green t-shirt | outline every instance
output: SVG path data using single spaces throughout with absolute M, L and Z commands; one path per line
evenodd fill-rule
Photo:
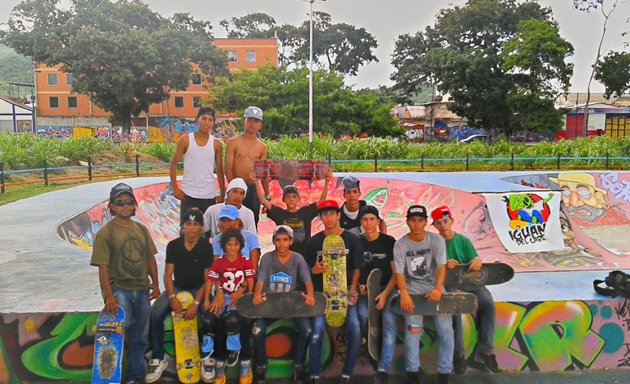
M 458 233 L 455 233 L 454 237 L 448 240 L 445 240 L 446 246 L 447 261 L 452 259 L 457 260 L 459 264 L 467 264 L 471 262 L 474 258 L 479 257 L 471 241 L 466 237 Z
M 104 265 L 109 266 L 110 283 L 112 287 L 131 290 L 137 290 L 148 289 L 150 285 L 148 264 L 147 260 L 156 254 L 157 250 L 147 228 L 143 224 L 133 221 L 131 227 L 122 227 L 110 221 L 98 231 L 96 235 L 90 264 L 95 266 Z

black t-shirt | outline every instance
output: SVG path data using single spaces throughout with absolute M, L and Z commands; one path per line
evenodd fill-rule
M 363 253 L 366 264 L 361 270 L 360 281 L 359 279 L 360 284 L 366 284 L 369 273 L 374 269 L 380 269 L 382 273 L 381 286 L 385 286 L 391 278 L 392 274 L 391 262 L 393 262 L 393 249 L 396 240 L 391 236 L 386 234 L 380 233 L 377 239 L 369 242 L 362 234 L 361 238 L 360 236 L 364 251 Z
M 201 287 L 205 281 L 204 270 L 212 265 L 213 259 L 213 252 L 211 247 L 205 239 L 201 238 L 192 250 L 188 251 L 185 247 L 183 237 L 179 237 L 169 242 L 166 249 L 166 263 L 174 264 L 174 286 L 181 289 L 197 289 Z
M 345 213 L 344 208 L 346 204 L 344 202 L 340 210 L 341 215 L 340 220 L 340 227 L 349 230 L 351 230 L 358 235 L 361 231 L 360 225 L 360 221 L 358 217 L 358 212 L 355 219 L 352 219 Z M 367 202 L 364 200 L 359 200 L 359 210 L 367 205 Z
M 341 235 L 346 247 L 346 261 L 347 283 L 350 284 L 354 269 L 360 269 L 364 267 L 365 262 L 363 254 L 363 248 L 360 238 L 346 230 L 344 230 Z M 322 249 L 325 236 L 323 231 L 313 236 L 308 242 L 305 258 L 310 270 L 314 266 L 316 261 L 322 256 Z M 323 292 L 323 274 L 316 275 L 312 275 L 312 279 L 315 291 Z
M 311 227 L 312 221 L 318 214 L 317 203 L 312 203 L 300 208 L 295 212 L 291 213 L 286 210 L 273 204 L 271 209 L 267 214 L 268 218 L 275 222 L 278 225 L 286 225 L 293 229 L 293 245 L 291 246 L 291 250 L 304 256 L 306 251 L 306 245 L 311 236 Z

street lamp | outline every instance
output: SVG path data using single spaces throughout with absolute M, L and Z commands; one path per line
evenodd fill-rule
M 310 159 L 313 159 L 313 4 L 316 0 L 308 0 L 310 4 L 310 10 L 309 17 L 310 15 L 309 34 L 309 151 Z M 324 0 L 318 0 L 322 2 L 326 0 Z

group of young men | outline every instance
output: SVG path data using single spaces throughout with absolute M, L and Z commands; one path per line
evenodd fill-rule
M 340 235 L 346 247 L 348 302 L 345 329 L 347 346 L 340 381 L 349 382 L 362 345 L 367 337 L 368 305 L 365 285 L 370 271 L 376 268 L 382 270 L 381 291 L 374 304 L 382 313 L 382 349 L 375 380 L 388 383 L 397 337 L 397 319 L 387 302 L 395 292 L 400 294 L 405 323 L 405 357 L 408 383 L 419 383 L 420 338 L 423 333 L 423 315 L 413 314 L 412 294 L 422 294 L 432 301 L 439 301 L 443 292 L 445 271 L 460 264 L 470 264 L 470 270 L 478 270 L 482 263 L 469 240 L 452 230 L 453 218 L 448 207 L 442 206 L 431 212 L 431 218 L 440 235 L 426 231 L 428 216 L 425 206 L 411 205 L 406 214 L 409 233 L 397 240 L 386 233 L 386 226 L 377 209 L 361 199 L 360 181 L 351 175 L 343 179 L 345 203 L 340 206 L 335 200 L 326 200 L 331 173 L 327 175 L 319 201 L 299 208 L 300 190 L 292 185 L 284 187 L 282 198 L 286 208 L 272 204 L 267 180 L 257 181 L 252 173 L 253 161 L 266 157 L 266 147 L 256 136 L 262 125 L 263 112 L 255 106 L 245 110 L 244 133 L 228 141 L 226 161 L 227 188 L 224 180 L 221 145 L 209 134 L 214 124 L 214 110 L 202 106 L 198 115 L 199 131 L 180 138 L 171 165 L 171 180 L 174 196 L 181 200 L 181 236 L 167 244 L 163 282 L 165 292 L 160 293 L 155 256 L 157 251 L 146 227 L 132 219 L 137 206 L 132 188 L 121 182 L 110 191 L 109 207 L 112 218 L 96 235 L 91 264 L 97 266 L 106 311 L 115 312 L 118 304 L 126 310 L 126 328 L 129 333 L 127 383 L 156 382 L 168 365 L 164 357 L 164 320 L 171 311 L 184 312 L 176 294 L 181 290 L 191 291 L 196 300 L 183 314 L 188 318 L 200 317 L 202 326 L 202 381 L 225 384 L 225 366 L 234 366 L 241 360 L 239 383 L 265 382 L 267 366 L 265 343 L 266 329 L 271 319 L 259 319 L 252 323 L 239 316 L 234 305 L 243 294 L 253 291 L 255 305 L 264 301 L 266 292 L 302 291 L 306 304 L 314 305 L 314 292 L 323 292 L 323 273 L 327 267 L 321 253 L 326 235 Z M 321 357 L 326 333 L 326 317 L 296 318 L 298 332 L 294 360 L 294 383 L 318 382 L 322 369 Z M 464 373 L 466 368 L 460 316 L 440 315 L 433 318 L 439 334 L 440 353 L 438 367 L 438 383 L 447 383 L 451 372 Z M 499 371 L 492 349 L 494 333 L 494 300 L 484 286 L 473 292 L 479 299 L 479 355 L 489 370 Z M 274 249 L 261 256 L 256 227 L 261 205 L 277 225 L 272 236 Z M 176 184 L 177 163 L 184 158 L 182 189 Z M 311 223 L 318 216 L 324 229 L 311 237 Z M 252 365 L 249 348 L 250 337 L 254 340 L 255 358 Z M 150 345 L 151 349 L 147 373 L 145 357 Z M 307 351 L 309 358 L 308 371 L 305 367 Z

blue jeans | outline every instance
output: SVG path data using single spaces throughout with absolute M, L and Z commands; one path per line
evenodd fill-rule
M 451 374 L 452 369 L 452 365 L 454 346 L 454 334 L 452 324 L 452 316 L 448 315 L 438 315 L 432 317 L 438 331 L 439 343 L 439 355 L 437 373 Z M 411 333 L 410 327 L 423 327 L 423 315 L 404 315 L 406 327 L 405 334 L 405 345 L 406 367 L 406 372 L 418 372 L 420 368 L 419 354 L 420 346 L 420 341 L 423 331 L 418 333 Z
M 311 338 L 309 342 L 309 351 L 310 377 L 319 377 L 322 370 L 322 366 L 321 362 L 324 338 L 326 335 L 326 321 L 324 315 L 308 318 L 311 325 Z
M 129 336 L 127 348 L 127 361 L 128 365 L 126 379 L 144 380 L 146 374 L 146 370 L 144 356 L 149 344 L 149 325 L 151 305 L 149 299 L 149 289 L 134 291 L 117 288 L 112 288 L 113 295 L 119 304 L 125 310 L 125 331 Z
M 152 358 L 162 360 L 165 354 L 164 349 L 164 321 L 171 312 L 170 302 L 165 291 L 163 291 L 159 297 L 152 303 L 150 314 L 150 340 L 152 352 Z M 200 303 L 198 307 L 198 316 L 203 313 L 203 307 Z M 188 290 L 196 298 L 199 289 L 190 290 Z M 184 289 L 175 288 L 175 293 L 178 293 Z
M 478 339 L 479 351 L 483 354 L 488 355 L 493 353 L 493 348 L 496 312 L 495 307 L 495 303 L 491 294 L 485 286 L 481 286 L 477 288 L 466 291 L 473 294 L 478 298 L 478 309 L 477 313 L 478 321 Z M 455 339 L 455 347 L 454 351 L 456 356 L 465 356 L 462 323 L 462 316 L 453 316 L 453 323 Z
M 342 375 L 351 376 L 357 359 L 360 345 L 361 330 L 358 312 L 358 305 L 348 305 L 347 310 L 345 326 L 346 340 L 346 354 L 344 364 L 342 370 Z
M 387 303 L 381 312 L 382 316 L 381 330 L 382 334 L 381 354 L 377 369 L 380 372 L 387 372 L 390 370 L 393 360 L 397 337 L 397 330 L 396 315 L 391 311 L 391 307 L 389 304 L 391 297 L 398 291 L 394 288 L 387 299 Z
M 256 362 L 257 366 L 262 366 L 266 367 L 268 365 L 268 361 L 266 353 L 266 335 L 267 325 L 274 321 L 273 319 L 256 319 L 252 328 L 252 335 L 256 356 Z M 300 365 L 304 364 L 308 339 L 311 333 L 311 324 L 308 318 L 295 318 L 294 320 L 297 326 L 299 334 L 297 340 L 294 359 L 294 364 Z
M 235 332 L 227 332 L 226 345 L 227 351 L 243 351 L 240 355 L 241 360 L 247 360 L 250 358 L 249 349 L 249 335 L 250 333 L 247 319 L 237 315 L 239 323 L 239 330 Z M 215 336 L 212 336 L 204 330 L 201 347 L 202 354 L 212 354 L 215 349 Z M 231 299 L 229 293 L 224 293 L 224 306 L 218 321 L 224 322 L 223 316 L 230 312 L 235 312 L 235 309 L 230 309 Z M 221 350 L 216 358 L 221 358 L 224 353 L 223 346 L 221 346 Z M 225 328 L 225 324 L 219 326 L 222 332 L 226 331 Z M 241 339 L 247 344 L 242 348 Z

